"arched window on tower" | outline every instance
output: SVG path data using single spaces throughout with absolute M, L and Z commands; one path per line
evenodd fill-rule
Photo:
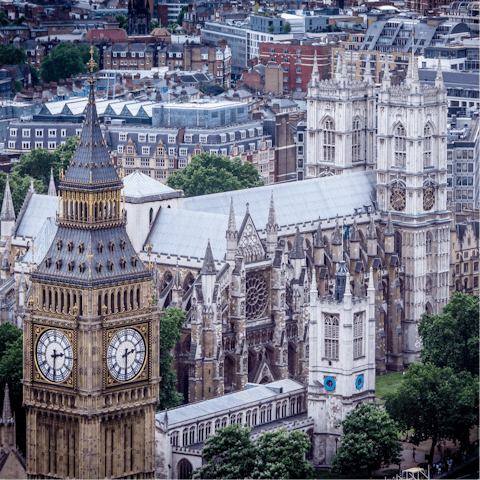
M 432 253 L 432 236 L 430 232 L 427 232 L 426 239 L 426 253 L 428 254 Z
M 334 162 L 335 158 L 335 128 L 333 120 L 329 119 L 324 122 L 323 131 L 324 136 L 323 141 L 324 157 L 324 161 Z
M 353 359 L 357 359 L 363 356 L 363 312 L 355 314 L 354 318 L 353 341 Z
M 431 128 L 428 124 L 424 129 L 424 134 L 425 138 L 424 143 L 423 160 L 423 164 L 424 168 L 427 168 L 432 166 L 432 133 Z
M 325 315 L 325 333 L 324 337 L 325 341 L 325 358 L 332 360 L 337 360 L 339 357 L 339 321 L 338 316 L 334 315 Z
M 395 130 L 395 166 L 405 168 L 406 166 L 406 134 L 405 129 L 402 125 L 398 125 Z
M 352 162 L 361 162 L 361 130 L 360 121 L 357 119 L 353 120 L 352 129 L 353 133 L 352 134 Z

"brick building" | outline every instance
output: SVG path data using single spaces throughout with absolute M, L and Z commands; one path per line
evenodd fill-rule
M 149 70 L 156 65 L 154 65 L 154 47 L 151 45 L 143 43 L 117 43 L 112 46 L 105 48 L 103 56 L 103 64 L 105 69 L 126 70 Z
M 310 41 L 290 40 L 290 41 L 271 43 L 260 43 L 259 49 L 260 51 L 259 62 L 265 65 L 274 64 L 281 66 L 283 73 L 283 93 L 298 91 L 306 92 L 308 83 L 310 80 L 312 72 L 314 53 L 317 52 L 317 62 L 319 67 L 320 79 L 329 78 L 330 65 L 329 64 L 331 45 L 314 43 Z

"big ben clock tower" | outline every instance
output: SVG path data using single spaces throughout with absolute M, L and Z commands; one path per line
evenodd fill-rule
M 94 80 L 92 75 L 84 125 L 76 151 L 61 183 L 56 235 L 46 255 L 32 276 L 33 291 L 24 324 L 24 402 L 27 412 L 27 475 L 32 478 L 153 478 L 155 469 L 154 416 L 158 399 L 159 369 L 159 316 L 151 301 L 151 275 L 139 259 L 127 235 L 125 210 L 121 208 L 121 189 L 123 185 L 109 156 L 98 122 L 94 93 Z M 93 58 L 88 65 L 94 70 Z

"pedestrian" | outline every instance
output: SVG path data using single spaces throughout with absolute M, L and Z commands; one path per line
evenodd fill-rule
M 448 472 L 450 472 L 452 467 L 453 461 L 450 457 L 447 461 L 448 468 Z
M 413 461 L 415 461 L 415 454 L 416 450 L 414 446 L 412 452 Z

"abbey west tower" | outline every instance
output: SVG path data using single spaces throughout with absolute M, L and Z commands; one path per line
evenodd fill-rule
M 378 102 L 377 160 L 377 196 L 378 208 L 386 217 L 388 210 L 392 212 L 393 227 L 395 231 L 394 248 L 404 268 L 405 280 L 399 286 L 404 292 L 403 316 L 399 310 L 396 318 L 388 318 L 386 355 L 388 364 L 401 366 L 404 361 L 417 361 L 421 343 L 416 326 L 424 312 L 439 313 L 441 307 L 447 303 L 449 296 L 449 240 L 450 216 L 446 209 L 446 132 L 447 108 L 446 91 L 439 62 L 435 86 L 422 86 L 419 82 L 417 60 L 411 55 L 406 81 L 400 86 L 391 86 L 388 64 L 381 84 Z
M 110 158 L 98 124 L 92 77 L 83 130 L 76 151 L 59 188 L 58 230 L 46 256 L 31 277 L 33 291 L 25 317 L 24 336 L 24 401 L 27 411 L 27 473 L 30 478 L 154 478 L 154 416 L 158 398 L 159 371 L 158 360 L 159 325 L 158 314 L 151 301 L 151 275 L 139 259 L 126 232 L 126 215 L 121 206 L 121 181 Z

